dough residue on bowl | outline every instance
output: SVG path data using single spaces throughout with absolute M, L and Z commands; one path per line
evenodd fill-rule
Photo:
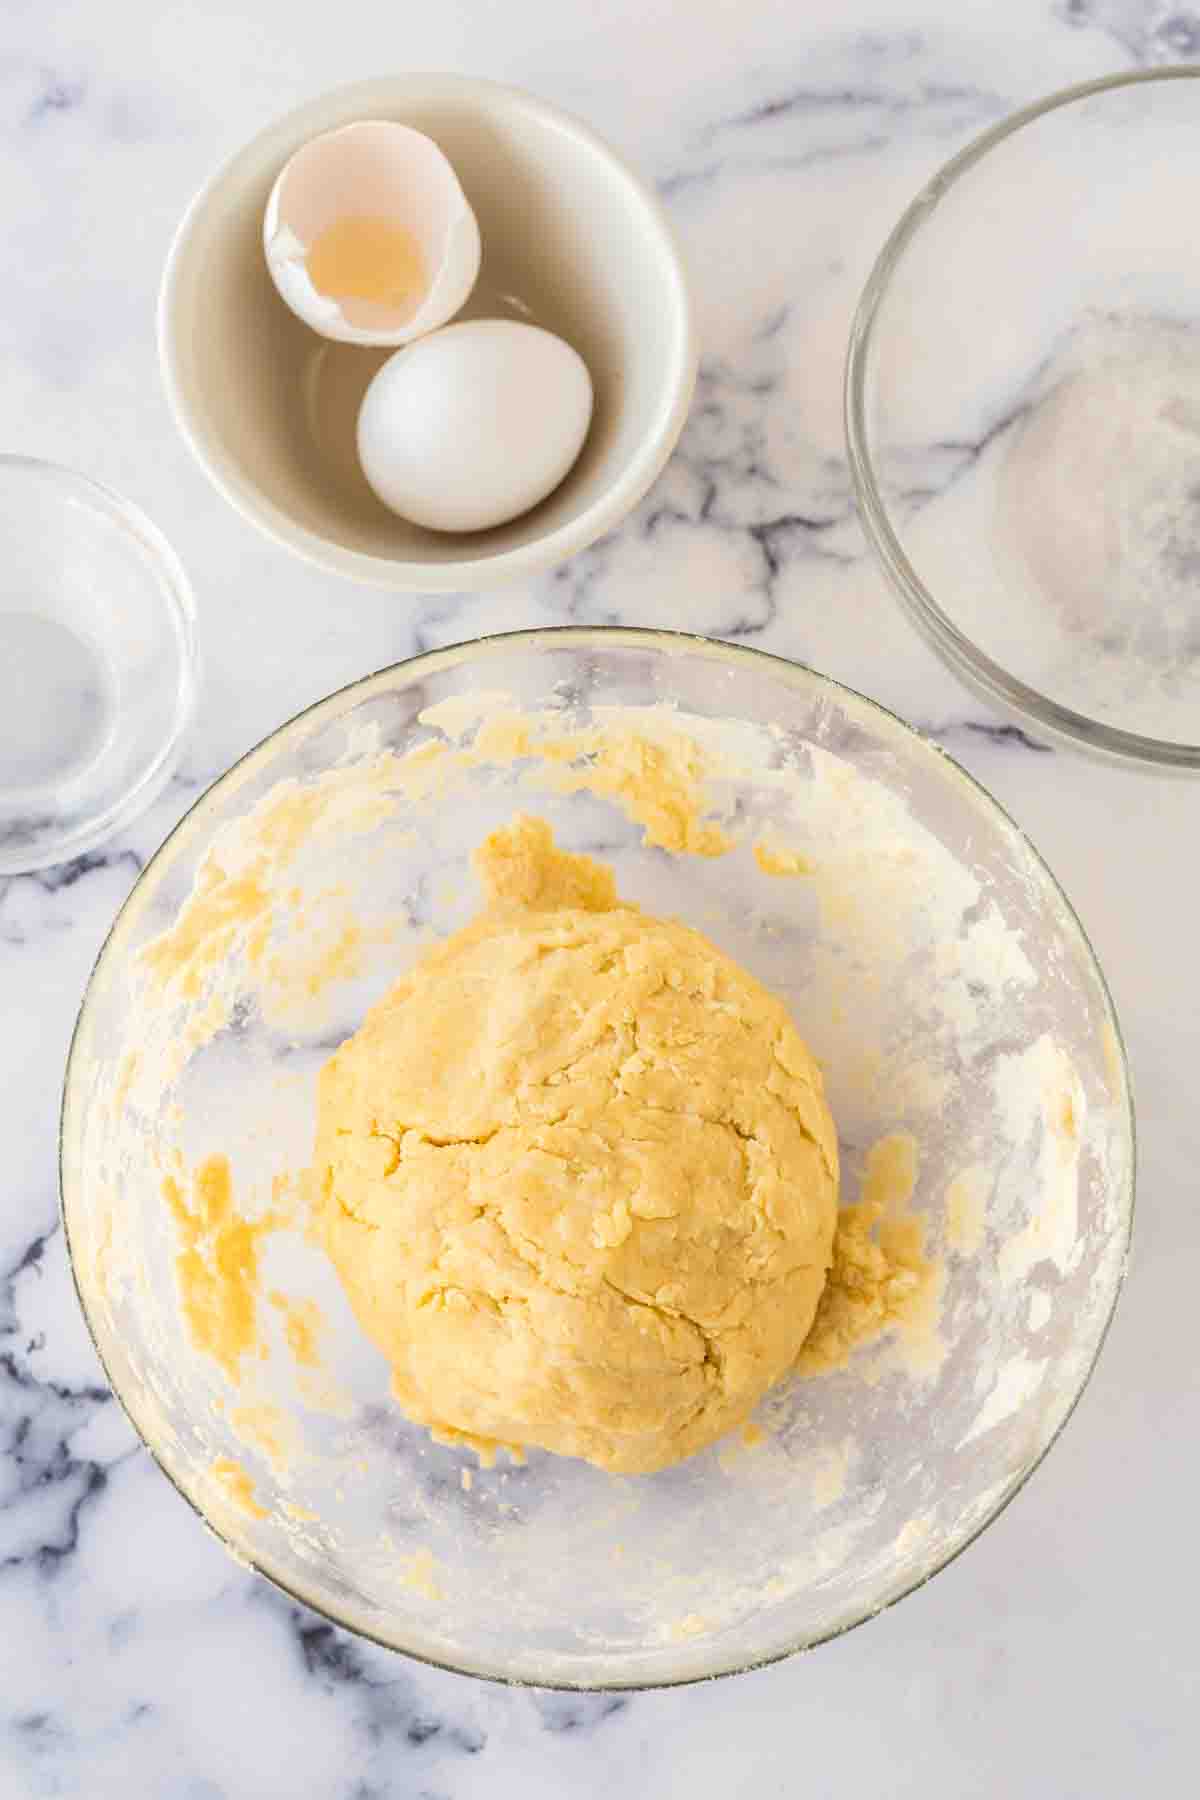
M 261 1240 L 286 1222 L 284 1216 L 273 1212 L 251 1222 L 235 1207 L 229 1159 L 217 1152 L 203 1160 L 196 1169 L 189 1190 L 173 1173 L 163 1177 L 162 1193 L 179 1235 L 176 1271 L 182 1310 L 193 1344 L 220 1364 L 229 1380 L 236 1385 L 241 1379 L 243 1357 L 260 1349 L 257 1318 Z
M 888 1333 L 903 1340 L 912 1372 L 936 1373 L 946 1349 L 938 1332 L 944 1268 L 940 1260 L 926 1255 L 924 1218 L 908 1209 L 917 1179 L 918 1148 L 911 1134 L 894 1133 L 878 1141 L 868 1153 L 860 1201 L 840 1209 L 831 1270 L 811 1331 L 796 1362 L 800 1375 L 827 1374 L 845 1366 L 857 1350 Z

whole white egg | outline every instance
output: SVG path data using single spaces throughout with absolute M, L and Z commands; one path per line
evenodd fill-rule
M 465 532 L 497 526 L 532 508 L 560 483 L 578 457 L 588 431 L 593 405 L 592 382 L 581 356 L 561 338 L 539 327 L 508 320 L 478 320 L 449 325 L 424 337 L 389 358 L 368 387 L 358 418 L 358 455 L 367 480 L 384 505 L 416 524 L 440 531 Z

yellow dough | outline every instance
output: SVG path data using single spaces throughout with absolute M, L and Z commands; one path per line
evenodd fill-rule
M 587 858 L 557 851 L 545 823 L 521 817 L 486 841 L 475 858 L 489 901 L 476 921 L 433 949 L 389 992 L 320 1073 L 315 1163 L 317 1226 L 362 1326 L 392 1364 L 395 1395 L 408 1416 L 443 1435 L 543 1448 L 627 1473 L 657 1470 L 688 1456 L 744 1421 L 765 1391 L 791 1369 L 808 1334 L 831 1260 L 839 1187 L 836 1139 L 817 1068 L 780 1002 L 697 932 L 618 901 L 611 872 Z

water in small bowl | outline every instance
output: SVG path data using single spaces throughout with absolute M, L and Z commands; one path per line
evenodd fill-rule
M 55 803 L 61 784 L 84 775 L 111 737 L 116 696 L 114 680 L 101 651 L 53 618 L 36 611 L 0 611 L 0 797 L 0 810 L 12 812 L 20 801 L 42 811 Z
M 0 526 L 6 555 L 0 577 L 0 874 L 25 872 L 66 860 L 93 847 L 152 800 L 170 774 L 192 703 L 194 682 L 191 596 L 182 572 L 167 545 L 142 515 L 86 478 L 38 461 L 0 457 Z

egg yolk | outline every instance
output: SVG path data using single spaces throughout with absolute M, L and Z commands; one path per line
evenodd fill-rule
M 386 219 L 363 215 L 350 215 L 337 218 L 316 237 L 305 258 L 309 277 L 318 291 L 332 299 L 358 299 L 393 308 L 405 305 L 422 291 L 426 283 L 420 245 L 409 231 Z

